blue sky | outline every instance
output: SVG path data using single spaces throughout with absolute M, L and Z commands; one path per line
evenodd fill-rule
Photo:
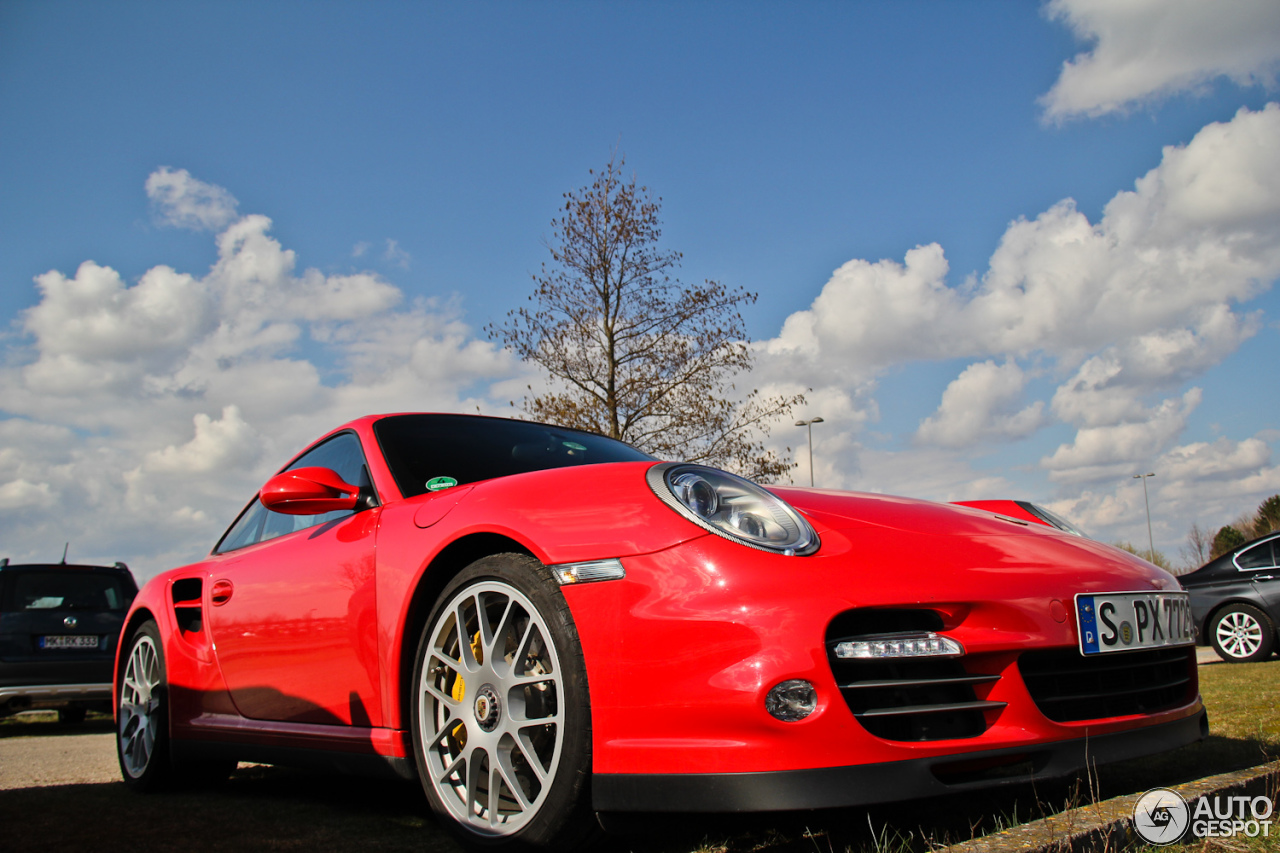
M 768 390 L 811 389 L 809 411 L 829 420 L 814 433 L 819 483 L 932 498 L 1024 497 L 1054 506 L 1106 540 L 1145 538 L 1142 498 L 1129 474 L 1151 469 L 1157 546 L 1176 553 L 1190 523 L 1218 527 L 1279 490 L 1280 399 L 1263 380 L 1278 356 L 1280 225 L 1275 190 L 1280 13 L 1268 2 L 1229 3 L 1207 20 L 1197 3 L 655 3 L 8 3 L 0 4 L 0 302 L 7 356 L 0 369 L 0 526 L 13 559 L 48 558 L 68 539 L 81 559 L 130 560 L 145 574 L 204 553 L 269 469 L 339 420 L 365 411 L 438 408 L 500 412 L 534 376 L 493 347 L 482 330 L 525 299 L 562 193 L 582 185 L 615 149 L 664 202 L 665 246 L 684 252 L 684 280 L 718 279 L 761 294 L 744 316 L 759 349 L 755 382 Z M 772 440 L 803 450 L 798 429 L 780 424 Z M 213 214 L 194 228 L 190 204 Z

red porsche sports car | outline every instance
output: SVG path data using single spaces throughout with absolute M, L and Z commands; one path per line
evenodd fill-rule
M 126 783 L 141 791 L 228 773 L 236 760 L 320 765 L 418 778 L 434 811 L 466 840 L 560 847 L 581 836 L 600 812 L 787 810 L 875 803 L 1070 773 L 1087 763 L 1145 755 L 1197 740 L 1208 730 L 1198 689 L 1188 597 L 1168 573 L 1114 549 L 1040 524 L 1027 525 L 985 511 L 879 495 L 761 486 L 702 465 L 660 462 L 616 440 L 555 426 L 477 416 L 400 414 L 361 418 L 322 437 L 266 483 L 203 561 L 153 577 L 136 598 L 122 632 L 115 682 L 120 766 Z

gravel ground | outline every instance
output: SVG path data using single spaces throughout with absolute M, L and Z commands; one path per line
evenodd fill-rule
M 120 772 L 115 751 L 114 734 L 69 734 L 53 737 L 26 736 L 0 738 L 0 790 L 60 785 L 120 782 Z

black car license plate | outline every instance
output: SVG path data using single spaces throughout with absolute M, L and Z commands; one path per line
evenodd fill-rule
M 100 638 L 96 635 L 47 635 L 39 637 L 39 647 L 43 649 L 98 649 L 100 644 Z

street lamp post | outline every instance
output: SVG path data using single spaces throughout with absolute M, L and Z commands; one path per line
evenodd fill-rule
M 1144 492 L 1144 502 L 1146 509 L 1147 522 L 1149 538 L 1149 557 L 1154 562 L 1154 547 L 1152 533 L 1149 499 L 1146 480 L 1151 477 L 1155 477 L 1154 473 L 1132 475 L 1134 479 L 1141 479 L 1143 484 Z
M 807 420 L 797 420 L 795 425 L 807 427 L 808 431 L 808 442 L 809 464 L 811 479 L 811 487 L 815 486 L 814 479 L 813 454 L 812 441 L 812 424 L 825 422 L 822 417 L 818 416 Z

